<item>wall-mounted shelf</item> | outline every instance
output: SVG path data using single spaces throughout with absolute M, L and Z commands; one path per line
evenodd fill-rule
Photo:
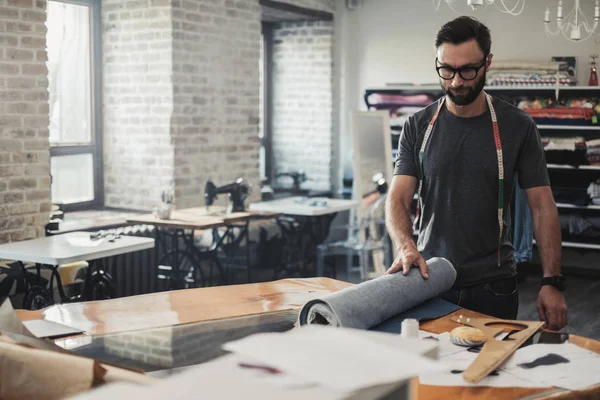
M 600 246 L 599 244 L 585 243 L 571 242 L 567 242 L 563 241 L 562 243 L 563 247 L 589 249 L 600 250 Z M 533 239 L 533 243 L 537 245 L 536 241 L 534 240 Z
M 556 203 L 557 208 L 563 208 L 580 209 L 599 210 L 600 210 L 600 205 L 595 205 L 581 206 L 565 203 Z
M 486 86 L 484 90 L 515 91 L 525 91 L 529 90 L 536 91 L 546 91 L 552 90 L 575 91 L 596 90 L 600 90 L 600 87 L 596 86 Z
M 600 131 L 600 126 L 593 126 L 573 125 L 537 125 L 538 130 L 565 130 L 569 131 L 574 130 L 595 130 Z
M 546 166 L 550 169 L 563 169 L 576 170 L 574 169 L 583 170 L 599 170 L 600 172 L 600 166 L 592 165 L 582 165 L 577 167 L 570 165 L 558 164 L 554 164 L 550 163 Z
M 520 86 L 485 86 L 484 90 L 489 91 L 553 91 L 557 89 L 565 91 L 577 91 L 596 90 L 600 90 L 600 86 L 527 86 L 524 85 Z M 402 90 L 408 90 L 441 91 L 439 84 L 423 85 L 395 85 L 391 84 L 383 88 L 368 89 L 371 91 L 384 92 L 387 90 L 393 91 Z

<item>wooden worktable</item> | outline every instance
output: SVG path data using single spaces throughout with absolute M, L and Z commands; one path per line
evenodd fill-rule
M 46 319 L 82 328 L 92 335 L 112 333 L 180 324 L 288 310 L 298 310 L 310 299 L 351 286 L 351 284 L 327 278 L 307 278 L 305 279 L 288 279 L 262 283 L 214 287 L 174 291 L 100 301 L 58 305 L 43 310 L 33 311 L 17 310 L 21 320 Z M 513 399 L 550 391 L 552 388 L 544 389 L 475 387 L 450 387 L 418 385 L 418 399 Z M 483 315 L 463 309 L 443 317 L 420 324 L 420 328 L 433 333 L 448 332 L 458 325 L 449 318 L 458 314 L 474 317 Z M 600 342 L 570 334 L 570 342 L 600 354 Z M 562 393 L 559 398 L 600 398 L 600 389 Z

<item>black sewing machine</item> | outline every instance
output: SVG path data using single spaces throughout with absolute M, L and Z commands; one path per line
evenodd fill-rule
M 286 176 L 292 178 L 293 183 L 292 188 L 295 191 L 300 191 L 302 183 L 303 183 L 309 180 L 306 174 L 303 170 L 297 170 L 299 171 L 284 172 L 280 172 L 276 174 L 276 177 L 284 177 Z
M 219 194 L 229 194 L 230 203 L 228 205 L 227 212 L 241 212 L 245 211 L 245 207 L 244 202 L 251 190 L 251 185 L 242 178 L 238 178 L 235 182 L 218 187 L 210 180 L 206 183 L 204 196 L 206 205 L 207 207 L 211 206 L 218 197 Z
M 313 197 L 331 197 L 332 195 L 331 191 L 323 190 L 318 190 L 302 189 L 300 185 L 313 179 L 309 178 L 304 170 L 300 169 L 299 170 L 284 172 L 278 172 L 275 176 L 276 178 L 285 177 L 291 178 L 292 182 L 292 186 L 283 188 L 281 187 L 276 188 L 270 197 L 263 196 L 263 200 L 270 200 L 274 198 L 280 198 L 292 196 Z

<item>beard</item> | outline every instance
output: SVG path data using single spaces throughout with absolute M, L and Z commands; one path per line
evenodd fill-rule
M 486 79 L 486 75 L 485 70 L 476 82 L 475 86 L 471 87 L 464 85 L 460 87 L 450 89 L 442 84 L 442 88 L 444 92 L 449 98 L 453 103 L 459 106 L 465 106 L 471 104 L 479 95 L 483 89 L 485 85 Z

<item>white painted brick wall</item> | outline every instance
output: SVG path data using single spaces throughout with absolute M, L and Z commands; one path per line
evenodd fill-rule
M 174 109 L 171 131 L 175 151 L 176 204 L 178 208 L 203 205 L 204 185 L 209 178 L 217 185 L 230 183 L 241 176 L 253 184 L 252 200 L 260 198 L 258 153 L 260 144 L 258 136 L 259 112 L 259 95 L 260 9 L 257 1 L 225 0 L 199 1 L 174 0 L 173 5 Z
M 170 136 L 170 129 L 173 101 L 172 13 L 170 0 L 102 0 L 103 47 L 103 85 L 104 109 L 103 128 L 105 195 L 105 206 L 134 209 L 151 210 L 160 200 L 160 192 L 171 184 L 173 177 L 173 147 Z
M 178 208 L 202 205 L 205 182 L 210 178 L 218 185 L 227 184 L 242 176 L 254 185 L 250 201 L 260 198 L 259 173 L 259 107 L 260 7 L 257 0 L 103 0 L 104 80 L 104 148 L 106 205 L 116 207 L 150 209 L 154 206 L 160 190 L 173 180 L 175 184 L 175 203 Z M 312 151 L 325 166 L 311 172 L 329 188 L 329 169 L 331 141 L 330 115 L 314 115 L 312 123 L 327 139 L 314 141 Z M 285 0 L 298 6 L 333 12 L 335 0 Z M 331 45 L 330 37 L 328 44 L 314 44 L 313 51 Z M 330 25 L 316 29 L 331 31 Z
M 50 209 L 50 163 L 49 154 L 47 70 L 45 63 L 47 59 L 45 37 L 46 1 L 32 0 L 0 0 L 0 216 L 0 243 L 23 240 L 43 236 Z
M 273 57 L 273 129 L 272 138 L 274 175 L 279 172 L 286 172 L 303 169 L 310 180 L 303 184 L 303 188 L 317 190 L 331 190 L 332 116 L 332 55 L 333 23 L 326 21 L 317 22 L 294 22 L 279 24 L 274 32 Z M 275 179 L 275 186 L 290 186 L 289 178 Z

